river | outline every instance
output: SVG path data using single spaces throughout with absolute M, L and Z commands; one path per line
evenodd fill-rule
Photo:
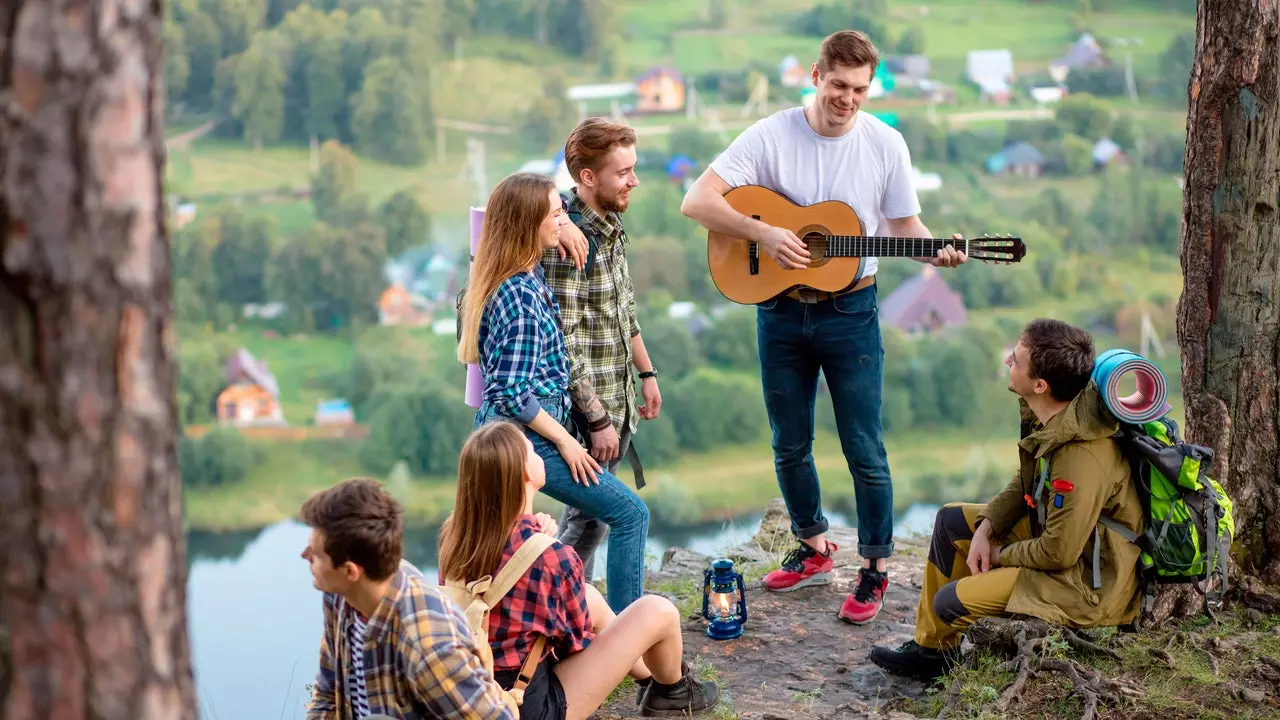
M 309 529 L 294 521 L 285 521 L 255 532 L 227 534 L 190 533 L 189 538 L 190 569 L 188 584 L 188 610 L 200 713 L 202 720 L 296 720 L 305 717 L 306 686 L 315 680 L 321 634 L 321 595 L 312 587 L 309 571 L 300 554 L 308 541 Z M 655 569 L 664 551 L 670 546 L 682 546 L 711 556 L 751 538 L 760 525 L 759 513 L 718 525 L 650 534 L 647 553 Z M 436 528 L 423 527 L 406 532 L 405 555 L 429 577 L 436 576 Z M 895 519 L 895 535 L 929 532 L 937 505 L 915 505 Z M 848 525 L 849 519 L 837 513 L 828 514 L 833 525 Z M 604 547 L 597 558 L 598 576 L 603 575 Z

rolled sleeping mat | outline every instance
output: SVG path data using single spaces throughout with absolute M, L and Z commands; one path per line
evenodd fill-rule
M 1099 388 L 1105 406 L 1120 422 L 1137 425 L 1161 418 L 1173 409 L 1167 402 L 1167 380 L 1159 368 L 1153 363 L 1137 354 L 1125 349 L 1113 349 L 1100 354 L 1095 362 L 1092 378 Z M 1133 372 L 1136 380 L 1136 393 L 1123 397 L 1119 397 L 1119 382 L 1125 375 Z

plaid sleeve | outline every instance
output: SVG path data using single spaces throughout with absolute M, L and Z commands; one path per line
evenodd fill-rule
M 417 657 L 410 670 L 414 680 L 410 683 L 419 705 L 428 710 L 428 717 L 463 717 L 476 720 L 516 720 L 502 698 L 500 687 L 483 665 L 475 644 L 475 637 L 470 631 L 461 612 L 434 594 L 424 592 L 422 608 L 414 618 L 421 641 L 416 647 L 423 651 L 414 653 Z
M 485 398 L 494 403 L 505 416 L 514 418 L 526 424 L 533 421 L 541 407 L 533 392 L 533 377 L 543 354 L 543 344 L 535 308 L 537 301 L 532 290 L 514 282 L 507 282 L 500 286 L 490 302 L 490 343 L 485 352 L 493 356 L 489 364 L 492 369 L 485 383 Z
M 560 259 L 556 251 L 552 249 L 544 253 L 542 264 L 547 285 L 555 295 L 560 309 L 561 323 L 570 364 L 569 390 L 575 390 L 587 376 L 587 350 L 582 339 L 582 323 L 585 307 L 588 301 L 589 288 L 585 272 L 579 270 L 569 261 Z
M 544 553 L 543 560 L 547 560 L 548 554 L 554 553 L 555 561 L 558 565 L 557 572 L 547 573 L 551 580 L 552 586 L 550 596 L 557 598 L 559 602 L 551 603 L 555 613 L 550 621 L 560 630 L 560 641 L 557 647 L 561 659 L 586 648 L 594 637 L 583 581 L 584 577 L 582 564 L 579 555 L 570 547 L 558 543 Z
M 315 684 L 312 689 L 312 698 L 307 710 L 307 720 L 337 720 L 337 712 L 334 693 L 335 680 L 334 659 L 334 633 L 336 622 L 335 600 L 326 592 L 323 602 L 323 612 L 324 630 L 320 649 L 319 668 Z

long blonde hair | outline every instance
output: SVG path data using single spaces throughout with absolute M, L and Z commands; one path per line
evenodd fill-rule
M 539 227 L 549 211 L 548 198 L 555 185 L 549 176 L 529 172 L 509 175 L 494 189 L 486 206 L 483 229 L 465 296 L 460 320 L 462 329 L 457 355 L 458 361 L 471 364 L 479 360 L 478 336 L 481 319 L 488 300 L 503 281 L 527 269 L 540 259 L 543 250 L 538 235 Z
M 471 582 L 496 571 L 512 528 L 523 509 L 525 469 L 528 447 L 523 433 L 515 423 L 503 419 L 482 425 L 469 436 L 460 453 L 455 507 L 443 526 L 440 535 L 438 561 L 441 575 L 447 581 Z

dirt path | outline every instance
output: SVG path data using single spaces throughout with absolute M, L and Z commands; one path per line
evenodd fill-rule
M 757 580 L 747 590 L 748 620 L 744 636 L 734 641 L 714 641 L 705 636 L 705 622 L 698 618 L 685 621 L 685 658 L 711 664 L 731 712 L 710 716 L 763 720 L 787 718 L 875 718 L 882 704 L 897 696 L 920 697 L 926 688 L 923 683 L 887 675 L 867 659 L 870 649 L 877 644 L 897 645 L 911 638 L 926 549 L 922 541 L 898 541 L 896 556 L 889 561 L 890 583 L 881 615 L 870 625 L 858 627 L 839 621 L 836 613 L 856 578 L 861 559 L 856 553 L 856 531 L 835 528 L 828 537 L 840 547 L 836 555 L 836 581 L 829 585 L 782 594 L 765 591 Z M 622 701 L 591 716 L 599 720 L 640 717 L 631 694 Z M 696 557 L 681 564 L 688 568 L 667 577 L 681 577 L 706 560 Z M 898 713 L 882 717 L 905 717 Z
M 215 119 L 206 122 L 192 129 L 174 136 L 166 140 L 166 149 L 171 152 L 177 150 L 186 150 L 191 143 L 199 139 L 210 132 L 218 125 L 219 121 Z

